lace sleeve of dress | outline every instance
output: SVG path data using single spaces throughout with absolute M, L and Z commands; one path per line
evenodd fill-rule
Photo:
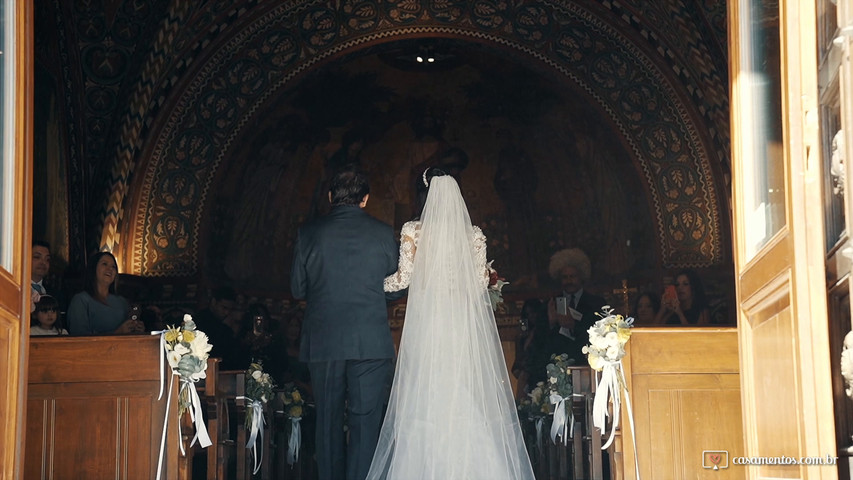
M 419 223 L 413 222 L 408 222 L 402 227 L 401 235 L 398 270 L 393 274 L 385 278 L 384 283 L 384 291 L 389 292 L 393 292 L 401 290 L 408 287 L 411 277 L 414 257 L 416 249 L 416 238 L 419 227 Z
M 475 268 L 482 272 L 480 280 L 481 285 L 485 290 L 488 286 L 489 280 L 489 271 L 487 267 L 487 257 L 486 238 L 481 229 L 476 224 L 473 228 L 473 242 L 475 258 Z

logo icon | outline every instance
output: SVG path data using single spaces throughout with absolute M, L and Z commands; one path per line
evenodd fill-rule
M 722 450 L 703 450 L 702 464 L 703 468 L 717 470 L 724 469 L 729 467 L 729 456 L 728 451 Z

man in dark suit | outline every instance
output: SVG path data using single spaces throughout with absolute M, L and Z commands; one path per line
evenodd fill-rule
M 606 303 L 604 299 L 584 290 L 584 286 L 591 276 L 591 267 L 589 259 L 582 250 L 575 248 L 560 251 L 552 256 L 549 267 L 550 276 L 561 283 L 562 295 L 566 300 L 566 312 L 559 311 L 554 298 L 549 303 L 549 319 L 554 326 L 554 348 L 560 350 L 553 353 L 565 353 L 575 360 L 575 365 L 589 365 L 586 356 L 581 349 L 589 343 L 588 329 L 601 318 L 598 314 Z
M 369 196 L 368 178 L 360 171 L 346 170 L 335 175 L 330 182 L 329 199 L 333 208 L 328 214 L 300 228 L 295 248 L 291 282 L 293 297 L 307 300 L 300 346 L 300 360 L 308 363 L 317 408 L 317 461 L 320 480 L 361 480 L 366 477 L 376 446 L 383 417 L 383 409 L 393 368 L 394 349 L 387 315 L 386 296 L 383 290 L 383 279 L 397 270 L 399 252 L 392 228 L 364 212 Z M 349 430 L 349 443 L 345 452 L 344 419 L 345 408 Z

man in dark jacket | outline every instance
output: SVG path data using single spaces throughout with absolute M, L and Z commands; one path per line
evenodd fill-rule
M 389 327 L 383 279 L 397 270 L 399 252 L 392 228 L 364 212 L 369 196 L 368 179 L 363 173 L 355 170 L 344 170 L 331 179 L 329 197 L 332 207 L 329 214 L 300 228 L 295 248 L 291 282 L 293 297 L 306 300 L 299 359 L 308 363 L 317 408 L 317 461 L 320 480 L 363 480 L 368 472 L 378 438 L 395 352 Z M 349 443 L 345 452 L 344 418 L 345 408 L 349 430 Z

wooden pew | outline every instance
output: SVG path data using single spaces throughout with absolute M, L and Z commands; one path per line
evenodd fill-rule
M 167 413 L 167 392 L 158 400 L 160 385 L 160 358 L 162 354 L 158 336 L 75 337 L 31 337 L 30 342 L 26 428 L 26 444 L 23 478 L 88 478 L 155 479 L 157 472 L 164 419 Z M 161 479 L 179 479 L 179 450 L 177 442 L 177 382 L 172 382 L 172 401 L 168 411 L 169 419 Z M 171 374 L 167 371 L 164 377 L 168 387 Z
M 738 334 L 737 328 L 699 327 L 639 327 L 633 329 L 623 362 L 627 385 L 632 404 L 636 431 L 630 431 L 626 408 L 621 411 L 622 459 L 617 478 L 628 479 L 636 478 L 632 437 L 636 439 L 637 457 L 641 478 L 711 478 L 718 479 L 743 478 L 744 469 L 724 468 L 714 472 L 704 459 L 704 451 L 727 451 L 729 459 L 744 454 L 739 373 Z

